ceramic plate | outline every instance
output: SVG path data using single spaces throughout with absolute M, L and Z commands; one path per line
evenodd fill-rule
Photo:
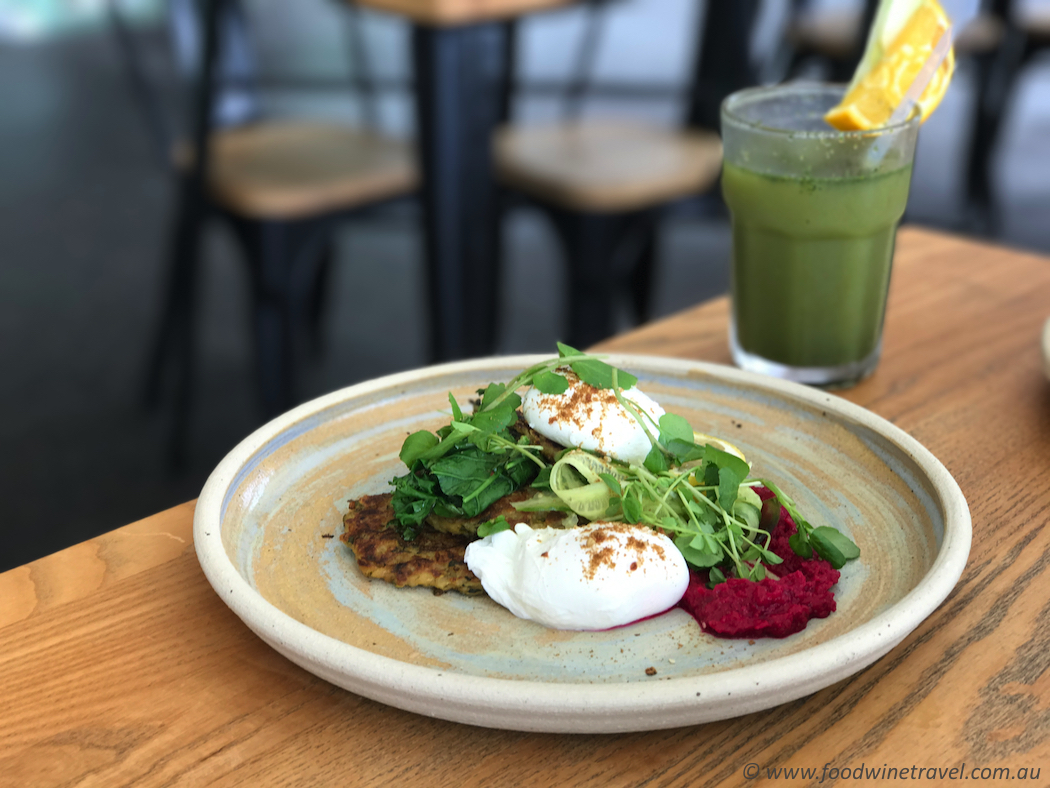
M 838 611 L 790 638 L 731 641 L 704 635 L 693 619 L 680 610 L 619 629 L 590 633 L 554 631 L 516 618 L 489 599 L 395 587 L 363 578 L 339 536 L 348 498 L 386 491 L 389 479 L 405 471 L 397 456 L 406 433 L 447 423 L 449 390 L 462 402 L 490 381 L 506 380 L 543 356 L 506 357 L 433 367 L 353 386 L 300 406 L 256 431 L 233 450 L 212 473 L 197 503 L 193 533 L 200 564 L 219 596 L 265 642 L 303 668 L 352 692 L 414 712 L 475 725 L 552 732 L 608 732 L 668 728 L 742 715 L 796 699 L 854 674 L 893 648 L 943 601 L 963 571 L 972 537 L 968 507 L 954 479 L 924 447 L 888 422 L 833 395 L 724 367 L 680 360 L 614 355 L 609 360 L 637 375 L 642 389 L 704 433 L 725 437 L 746 452 L 756 476 L 771 478 L 793 497 L 811 522 L 834 525 L 860 545 L 862 558 L 845 566 L 836 591 Z

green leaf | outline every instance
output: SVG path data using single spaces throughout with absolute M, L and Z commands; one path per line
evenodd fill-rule
M 764 531 L 771 534 L 779 522 L 782 508 L 778 499 L 775 497 L 763 501 L 761 508 L 761 512 L 759 524 L 759 528 Z
M 580 356 L 584 355 L 582 352 L 563 343 L 558 342 L 556 343 L 559 354 L 559 358 L 567 358 L 575 356 Z
M 466 497 L 476 490 L 480 485 L 488 481 L 492 475 L 497 461 L 496 457 L 471 447 L 471 449 L 447 456 L 433 463 L 431 471 L 437 479 L 443 492 L 447 495 Z
M 709 463 L 704 465 L 704 485 L 710 487 L 718 487 L 719 481 L 718 466 L 712 463 Z
M 726 582 L 726 577 L 722 571 L 717 567 L 712 567 L 709 572 L 709 579 L 708 588 L 712 588 L 716 585 Z
M 803 532 L 797 531 L 789 537 L 789 545 L 794 553 L 804 559 L 810 559 L 813 554 L 813 550 L 809 542 Z
M 541 372 L 533 378 L 532 385 L 543 394 L 557 395 L 562 394 L 568 389 L 568 380 L 562 375 L 552 372 Z
M 598 473 L 599 476 L 612 491 L 618 495 L 622 495 L 622 490 L 619 482 L 615 476 L 607 473 Z
M 511 529 L 512 527 L 502 514 L 493 520 L 481 523 L 478 527 L 477 534 L 480 539 L 496 533 Z
M 481 410 L 491 407 L 493 402 L 506 390 L 506 386 L 501 383 L 491 383 L 483 390 L 478 392 L 482 394 L 481 405 Z
M 721 450 L 708 443 L 704 448 L 706 461 L 715 465 L 720 469 L 725 468 L 731 469 L 741 482 L 746 478 L 750 472 L 750 468 L 746 462 L 735 455 L 729 453 Z
M 666 441 L 677 439 L 692 444 L 694 432 L 688 421 L 684 418 L 675 414 L 666 413 L 660 417 L 658 422 L 660 431 L 660 441 L 666 445 Z
M 551 466 L 546 466 L 538 471 L 537 475 L 530 486 L 537 489 L 550 490 L 550 484 Z
M 654 474 L 659 474 L 668 471 L 670 467 L 668 459 L 658 446 L 653 446 L 647 455 L 643 463 L 645 468 Z
M 622 496 L 622 504 L 624 516 L 628 523 L 634 524 L 639 523 L 642 517 L 643 508 L 636 489 L 632 484 L 629 488 L 626 494 Z
M 724 557 L 721 553 L 715 553 L 703 548 L 698 548 L 693 546 L 694 535 L 686 533 L 678 536 L 674 541 L 676 546 L 689 564 L 699 568 L 706 568 L 716 566 Z
M 718 487 L 717 501 L 720 506 L 727 511 L 732 511 L 734 505 L 736 501 L 739 487 L 744 478 L 737 473 L 736 469 L 727 466 L 718 468 L 718 476 L 719 480 Z
M 608 364 L 600 360 L 588 357 L 577 361 L 571 361 L 569 366 L 582 381 L 598 389 L 613 389 L 612 373 L 614 368 Z M 629 389 L 637 383 L 636 377 L 624 371 L 617 369 L 617 383 L 620 389 Z
M 834 569 L 840 569 L 846 562 L 858 558 L 860 554 L 859 548 L 846 536 L 837 530 L 828 526 L 820 526 L 812 530 L 809 535 L 810 542 L 819 556 L 830 563 Z
M 489 410 L 484 410 L 477 413 L 470 419 L 470 424 L 475 428 L 489 434 L 499 434 L 517 421 L 516 409 L 521 400 L 516 395 L 512 395 L 498 406 Z M 511 402 L 517 398 L 518 403 Z
M 767 575 L 765 568 L 762 563 L 756 563 L 750 568 L 748 579 L 757 582 L 765 579 Z
M 783 560 L 780 556 L 765 548 L 758 548 L 763 561 L 768 564 L 773 565 L 777 565 L 783 562 Z
M 422 430 L 411 434 L 406 438 L 400 450 L 399 457 L 410 469 L 416 461 L 424 453 L 438 445 L 439 441 L 436 435 L 428 431 Z
M 660 442 L 669 451 L 674 455 L 679 464 L 690 462 L 696 460 L 703 459 L 706 455 L 705 449 L 696 445 L 692 440 L 686 441 L 676 438 L 666 439 L 661 432 Z
M 454 422 L 463 422 L 463 414 L 453 394 L 450 391 L 448 397 L 452 410 Z

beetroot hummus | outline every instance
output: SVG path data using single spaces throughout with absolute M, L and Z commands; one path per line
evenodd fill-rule
M 786 509 L 782 507 L 779 520 L 773 531 L 769 549 L 783 559 L 783 563 L 765 568 L 779 580 L 770 577 L 758 582 L 737 578 L 731 578 L 709 590 L 707 572 L 692 572 L 686 593 L 679 605 L 694 617 L 705 632 L 725 638 L 785 637 L 804 629 L 811 618 L 825 618 L 837 608 L 831 587 L 839 580 L 840 573 L 814 554 L 811 559 L 804 559 L 794 553 L 787 540 L 798 530 Z M 773 497 L 773 492 L 759 486 L 756 491 L 763 500 Z

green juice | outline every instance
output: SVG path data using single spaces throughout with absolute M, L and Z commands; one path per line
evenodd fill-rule
M 775 176 L 757 173 L 725 162 L 722 178 L 723 195 L 732 215 L 733 241 L 733 304 L 736 341 L 743 351 L 780 364 L 795 367 L 833 367 L 866 359 L 879 343 L 890 275 L 896 228 L 906 206 L 912 166 L 863 177 L 818 178 Z

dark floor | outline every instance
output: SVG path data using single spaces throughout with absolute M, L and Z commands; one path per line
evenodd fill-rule
M 173 475 L 164 463 L 165 413 L 144 411 L 139 403 L 145 357 L 157 315 L 170 186 L 129 103 L 108 39 L 89 37 L 30 47 L 0 47 L 0 370 L 0 497 L 5 503 L 0 571 L 192 498 L 223 454 L 258 424 L 248 331 L 246 282 L 234 247 L 220 227 L 209 233 L 196 407 L 188 440 L 189 466 Z M 347 226 L 340 235 L 325 353 L 305 370 L 304 397 L 425 363 L 424 298 L 416 217 L 411 209 Z M 559 335 L 564 296 L 557 248 L 543 218 L 523 211 L 511 218 L 500 352 L 549 351 Z M 1007 131 L 1010 154 L 1000 158 L 1008 213 L 1004 240 L 1050 252 L 1050 175 L 1045 151 L 1048 128 L 1046 86 L 1037 73 Z M 657 312 L 665 315 L 727 289 L 728 232 L 722 221 L 681 220 L 664 227 Z M 913 219 L 958 229 L 960 166 L 969 104 L 964 77 L 924 133 L 909 212 Z

